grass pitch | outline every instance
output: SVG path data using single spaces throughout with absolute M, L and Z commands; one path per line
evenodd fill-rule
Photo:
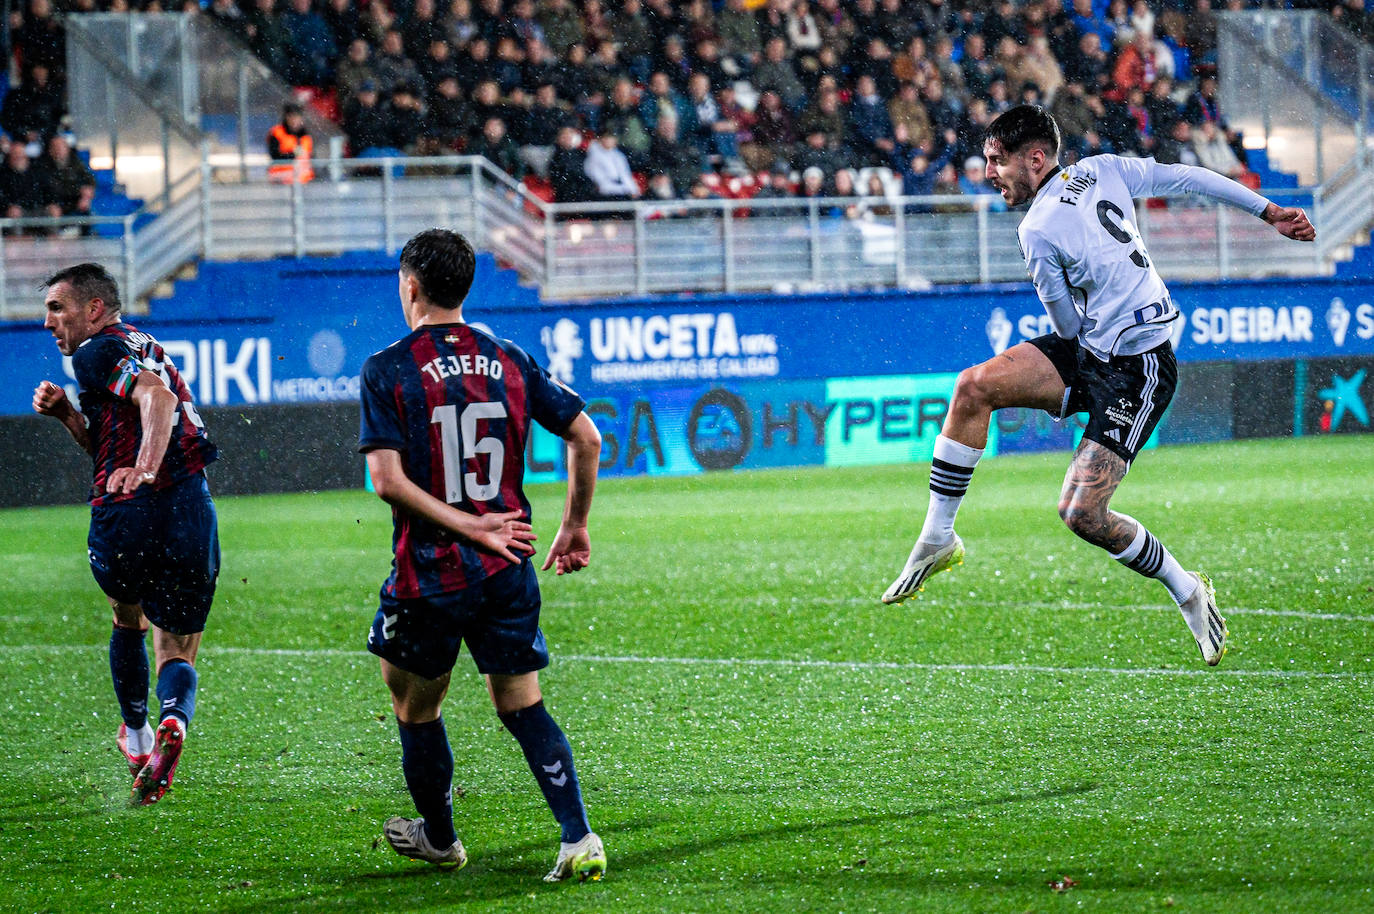
M 1067 455 L 1001 458 L 980 467 L 959 520 L 969 562 L 933 580 L 920 600 L 890 609 L 877 601 L 918 531 L 926 500 L 924 466 L 807 470 L 602 483 L 593 517 L 593 567 L 573 577 L 544 576 L 544 626 L 555 660 L 543 677 L 548 705 L 572 738 L 593 823 L 607 844 L 611 870 L 601 884 L 543 885 L 558 834 L 514 742 L 500 727 L 465 654 L 445 711 L 457 766 L 456 818 L 472 862 L 448 874 L 396 857 L 378 837 L 385 816 L 411 812 L 386 693 L 363 642 L 389 558 L 389 511 L 371 495 L 346 493 L 219 500 L 225 564 L 201 659 L 199 707 L 173 791 L 157 807 L 130 809 L 104 650 L 109 616 L 86 567 L 84 508 L 0 511 L 0 705 L 4 710 L 0 909 L 20 911 L 1036 911 L 1374 911 L 1374 791 L 1369 751 L 1374 713 L 1374 443 L 1357 437 L 1164 448 L 1138 461 L 1115 504 L 1145 522 L 1186 566 L 1212 574 L 1233 638 L 1222 667 L 1207 670 L 1166 592 L 1070 536 L 1053 509 Z M 546 544 L 556 528 L 561 491 L 536 488 L 536 526 Z

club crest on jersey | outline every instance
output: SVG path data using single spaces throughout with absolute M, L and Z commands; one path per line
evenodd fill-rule
M 1107 418 L 1118 425 L 1128 426 L 1134 423 L 1137 407 L 1131 400 L 1119 397 L 1117 403 L 1106 407 L 1104 411 Z

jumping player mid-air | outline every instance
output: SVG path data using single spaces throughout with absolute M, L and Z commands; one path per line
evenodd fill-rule
M 122 321 L 118 286 L 104 267 L 88 262 L 61 270 L 46 280 L 45 325 L 70 363 L 79 390 L 80 412 L 60 386 L 44 380 L 33 393 L 34 411 L 57 418 L 94 461 L 88 553 L 92 573 L 112 606 L 114 627 L 109 645 L 110 668 L 122 718 L 116 739 L 134 777 L 130 800 L 143 804 L 156 803 L 170 787 L 194 710 L 198 678 L 194 664 L 214 594 L 220 559 L 216 514 L 204 470 L 217 456 L 180 373 L 154 337 Z M 151 625 L 157 665 L 158 724 L 155 733 L 148 720 L 149 665 L 144 638 Z
M 546 880 L 601 878 L 607 866 L 602 840 L 590 829 L 568 740 L 544 706 L 537 673 L 550 660 L 539 624 L 541 599 L 532 561 L 530 506 L 521 487 L 531 419 L 568 443 L 568 489 L 562 523 L 542 567 L 561 574 L 586 568 L 591 554 L 587 526 L 602 441 L 579 396 L 558 382 L 512 342 L 498 340 L 464 322 L 461 307 L 475 276 L 474 252 L 462 236 L 435 228 L 411 238 L 400 254 L 399 297 L 410 334 L 367 359 L 362 370 L 360 446 L 379 497 L 393 506 L 394 560 L 368 640 L 369 650 L 378 655 L 399 725 L 403 773 L 419 818 L 391 817 L 384 825 L 385 838 L 400 855 L 450 868 L 463 867 L 467 856 L 454 828 L 451 794 L 453 757 L 440 711 L 461 644 L 465 643 L 486 684 L 499 719 L 518 742 L 562 833 L 558 856 Z
M 1200 167 L 1157 164 L 1153 159 L 1097 155 L 1065 168 L 1058 163 L 1060 136 L 1056 121 L 1041 107 L 1024 105 L 1007 110 L 988 127 L 984 147 L 987 177 L 1009 206 L 1031 203 L 1017 231 L 1028 271 L 1055 332 L 1017 345 L 959 375 L 941 435 L 937 437 L 929 483 L 931 492 L 924 526 L 902 572 L 883 594 L 883 603 L 897 604 L 919 593 L 928 577 L 962 563 L 965 547 L 953 528 L 956 514 L 987 441 L 991 412 L 1002 407 L 1040 408 L 1059 418 L 1086 411 L 1090 418 L 1066 476 L 1059 500 L 1059 515 L 1076 535 L 1108 551 L 1113 558 L 1140 574 L 1160 580 L 1177 603 L 1208 666 L 1221 662 L 1228 632 L 1216 605 L 1213 585 L 1204 574 L 1186 571 L 1142 523 L 1109 508 L 1110 499 L 1170 403 L 1178 377 L 1168 324 L 1180 315 L 1147 253 L 1133 219 L 1133 199 L 1180 193 L 1200 194 L 1247 211 L 1292 240 L 1313 241 L 1316 233 L 1303 210 L 1278 206 L 1240 184 Z

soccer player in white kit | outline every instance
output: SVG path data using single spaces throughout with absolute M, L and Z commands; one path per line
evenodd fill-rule
M 959 374 L 946 420 L 936 442 L 930 480 L 931 495 L 924 526 L 902 572 L 882 596 L 883 603 L 896 604 L 917 594 L 930 576 L 962 563 L 965 547 L 953 529 L 956 513 L 987 441 L 991 412 L 1003 407 L 1039 407 L 1060 418 L 1086 410 L 1090 418 L 1060 491 L 1059 514 L 1070 530 L 1136 572 L 1160 580 L 1178 605 L 1207 665 L 1216 665 L 1224 654 L 1227 630 L 1208 577 L 1185 569 L 1139 521 L 1109 509 L 1109 500 L 1170 403 L 1178 377 L 1168 324 L 1180 316 L 1151 261 L 1133 220 L 1135 198 L 1194 192 L 1252 213 L 1290 239 L 1311 242 L 1316 233 L 1302 209 L 1281 207 L 1233 181 L 1202 168 L 1108 155 L 1091 156 L 1067 168 L 1059 164 L 1060 133 L 1054 119 L 1042 107 L 1023 105 L 1007 110 L 988 127 L 984 147 L 987 177 L 1010 207 L 1031 203 L 1017 233 L 1028 271 L 1055 332 L 1017 345 Z

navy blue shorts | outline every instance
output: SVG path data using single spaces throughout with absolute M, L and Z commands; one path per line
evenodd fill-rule
M 549 664 L 549 657 L 539 622 L 541 602 L 537 578 L 532 564 L 528 559 L 461 591 L 411 599 L 397 599 L 382 592 L 379 608 L 368 636 L 368 650 L 403 670 L 431 680 L 452 671 L 461 645 L 465 641 L 480 674 L 515 675 L 541 670 Z
M 1177 365 L 1171 345 L 1167 342 L 1147 352 L 1136 355 L 1119 355 L 1104 363 L 1082 348 L 1077 342 L 1049 334 L 1028 341 L 1050 358 L 1066 387 L 1064 403 L 1058 419 L 1086 411 L 1089 417 L 1083 437 L 1105 447 L 1120 456 L 1129 466 L 1148 440 L 1169 406 L 1177 384 Z
M 200 474 L 170 488 L 129 501 L 93 507 L 88 542 L 88 554 L 93 575 L 104 594 L 122 603 L 141 605 L 145 617 L 158 628 L 180 636 L 203 632 L 213 599 L 220 562 L 217 516 L 205 477 Z

